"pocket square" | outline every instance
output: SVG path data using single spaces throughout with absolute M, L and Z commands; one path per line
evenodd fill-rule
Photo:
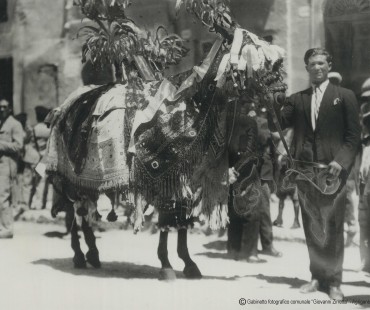
M 341 99 L 340 98 L 336 98 L 335 100 L 334 98 L 333 105 L 338 105 L 336 104 L 341 103 Z

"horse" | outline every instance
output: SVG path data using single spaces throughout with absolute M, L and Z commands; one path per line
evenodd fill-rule
M 62 106 L 52 111 L 47 120 L 52 126 L 51 136 L 49 140 L 46 166 L 49 174 L 62 179 L 80 192 L 81 197 L 89 193 L 123 192 L 130 196 L 136 207 L 135 231 L 139 230 L 145 206 L 149 203 L 158 206 L 160 220 L 170 215 L 178 230 L 178 255 L 185 262 L 184 275 L 188 278 L 201 278 L 201 273 L 189 254 L 187 246 L 187 225 L 196 204 L 201 205 L 201 211 L 209 217 L 213 228 L 223 227 L 227 224 L 228 166 L 223 155 L 227 141 L 225 113 L 228 100 L 239 96 L 238 88 L 253 94 L 266 95 L 268 86 L 281 78 L 279 74 L 280 65 L 277 60 L 281 59 L 277 51 L 264 42 L 259 42 L 270 54 L 269 61 L 261 48 L 259 52 L 261 72 L 255 74 L 252 64 L 246 69 L 247 59 L 239 61 L 243 64 L 238 70 L 231 69 L 230 51 L 235 48 L 220 38 L 213 46 L 203 63 L 187 73 L 159 81 L 140 83 L 96 85 L 85 86 L 70 95 Z M 160 276 L 165 279 L 172 279 L 176 276 L 168 259 L 167 246 L 168 232 L 165 227 L 161 230 L 157 254 L 162 266 Z M 253 35 L 253 40 L 244 42 L 245 52 L 253 48 L 257 39 Z M 226 100 L 219 100 L 219 92 L 227 93 Z M 240 81 L 234 78 L 240 74 Z M 81 256 L 76 246 L 77 256 Z

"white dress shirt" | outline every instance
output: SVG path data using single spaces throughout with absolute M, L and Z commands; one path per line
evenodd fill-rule
M 320 107 L 324 93 L 329 83 L 329 82 L 328 78 L 327 80 L 323 82 L 319 85 L 312 85 L 313 91 L 311 101 L 311 119 L 313 130 L 317 129 L 316 128 L 316 123 Z

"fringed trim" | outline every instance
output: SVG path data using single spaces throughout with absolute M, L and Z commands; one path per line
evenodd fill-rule
M 70 172 L 66 169 L 60 170 L 53 169 L 46 172 L 50 175 L 55 175 L 58 177 L 60 177 L 67 182 L 69 182 L 74 186 L 75 186 L 77 191 L 89 193 L 99 194 L 107 192 L 114 190 L 118 190 L 124 193 L 128 191 L 129 186 L 127 181 L 127 177 L 120 176 L 104 181 L 98 180 L 94 180 L 82 179 L 78 176 Z
M 134 157 L 130 171 L 130 184 L 136 188 L 138 188 L 149 201 L 153 201 L 153 199 L 158 199 L 158 196 L 166 199 L 174 195 L 180 198 L 187 198 L 182 194 L 187 192 L 184 188 L 185 186 L 190 184 L 190 180 L 193 176 L 195 170 L 209 150 L 209 133 L 215 125 L 213 118 L 214 111 L 211 110 L 217 108 L 211 103 L 203 122 L 200 127 L 198 135 L 183 151 L 177 163 L 174 164 L 159 177 L 152 177 L 147 170 L 145 166 L 138 157 Z
M 226 226 L 229 222 L 228 211 L 228 205 L 226 204 L 221 204 L 215 207 L 214 207 L 212 212 L 210 216 L 209 217 L 209 226 L 212 230 L 216 230 L 222 228 L 226 228 Z

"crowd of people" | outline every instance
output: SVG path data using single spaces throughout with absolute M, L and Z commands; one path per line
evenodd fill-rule
M 361 98 L 361 109 L 353 92 L 340 86 L 341 78 L 340 74 L 330 74 L 332 59 L 328 52 L 321 48 L 307 50 L 304 60 L 312 86 L 289 97 L 282 106 L 275 109 L 279 123 L 284 131 L 286 143 L 291 147 L 287 151 L 276 133 L 278 129 L 271 111 L 264 109 L 258 110 L 248 98 L 240 98 L 241 104 L 235 122 L 229 149 L 229 178 L 230 182 L 228 235 L 227 250 L 233 259 L 246 259 L 250 264 L 267 262 L 259 257 L 259 253 L 280 258 L 283 254 L 273 246 L 273 225 L 283 226 L 282 214 L 285 198 L 292 197 L 295 215 L 292 229 L 300 228 L 299 210 L 301 210 L 302 220 L 310 261 L 311 281 L 300 289 L 303 294 L 322 289 L 326 290 L 332 299 L 339 300 L 344 298 L 340 286 L 342 279 L 344 247 L 344 223 L 347 223 L 347 242 L 356 234 L 354 191 L 360 195 L 358 210 L 362 270 L 370 273 L 370 253 L 369 249 L 370 231 L 369 219 L 370 213 L 370 181 L 369 177 L 370 159 L 370 79 L 363 84 Z M 27 122 L 27 115 L 23 113 L 13 116 L 8 100 L 0 99 L 0 238 L 13 238 L 13 206 L 21 210 L 46 208 L 49 189 L 49 179 L 40 177 L 35 171 L 35 167 L 45 153 L 50 130 L 43 122 L 50 109 L 40 106 L 35 108 L 37 124 L 31 128 Z M 238 210 L 243 198 L 243 193 L 235 199 L 237 184 L 254 177 L 258 174 L 258 204 L 252 208 L 244 208 L 242 217 Z M 274 191 L 279 199 L 279 214 L 275 221 L 271 220 L 270 209 L 271 195 Z M 237 169 L 247 153 L 256 155 L 248 170 Z M 286 173 L 293 165 L 299 172 L 293 183 L 286 187 Z M 258 250 L 259 238 L 263 249 Z M 330 188 L 337 189 L 329 193 Z
M 9 101 L 1 98 L 0 103 L 0 183 L 0 238 L 12 238 L 14 233 L 13 227 L 14 217 L 17 217 L 27 209 L 45 209 L 47 202 L 51 200 L 52 194 L 48 197 L 48 193 L 52 191 L 47 180 L 36 173 L 35 167 L 45 154 L 48 138 L 50 134 L 50 130 L 44 123 L 44 119 L 51 109 L 41 106 L 35 107 L 37 124 L 32 127 L 28 126 L 27 113 L 21 113 L 13 116 Z

